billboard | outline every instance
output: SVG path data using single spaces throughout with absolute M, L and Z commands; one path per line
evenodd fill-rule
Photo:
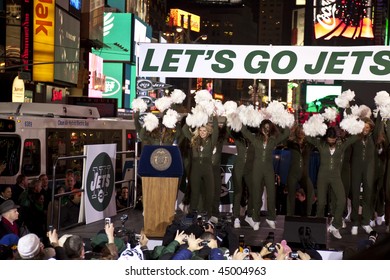
M 327 0 L 315 0 L 313 6 L 314 31 L 315 39 L 320 39 L 329 40 L 334 37 L 341 37 L 353 39 L 362 38 L 374 38 L 373 31 L 373 21 L 372 14 L 373 16 L 372 0 L 349 1 Z
M 188 29 L 188 19 L 190 16 L 190 21 L 191 31 L 198 32 L 200 32 L 200 16 L 178 9 L 171 9 L 170 12 L 170 24 L 175 27 L 178 27 L 183 26 L 184 29 Z M 183 23 L 181 19 L 181 17 L 183 14 Z
M 91 74 L 90 81 L 88 85 L 88 96 L 91 97 L 102 97 L 102 94 L 105 90 L 105 76 L 103 73 L 103 60 L 102 58 L 91 53 L 89 53 L 89 66 L 88 68 Z
M 106 61 L 124 61 L 128 62 L 131 60 L 132 46 L 131 36 L 132 30 L 131 31 L 132 21 L 132 14 L 122 13 L 104 13 L 103 32 L 103 39 L 104 47 L 98 50 L 94 49 L 91 51 L 95 54 L 101 57 Z
M 118 108 L 122 108 L 122 98 L 123 76 L 123 64 L 121 63 L 104 63 L 103 66 L 105 78 L 105 92 L 103 93 L 103 97 L 106 98 L 114 98 L 118 100 Z
M 56 48 L 55 51 L 55 61 L 60 63 L 54 63 L 54 79 L 60 81 L 77 84 L 77 82 L 80 58 L 80 22 L 76 19 L 68 14 L 63 9 L 56 8 L 56 17 L 55 22 L 56 26 L 55 33 L 56 34 L 55 41 Z
M 33 80 L 41 82 L 53 82 L 54 78 L 54 48 L 55 42 L 54 38 L 55 34 L 55 0 L 50 0 L 42 1 L 38 0 L 34 0 L 33 15 Z
M 152 28 L 151 27 L 147 25 L 147 24 L 137 17 L 135 17 L 134 20 L 134 29 L 133 27 L 134 33 L 134 38 L 133 42 L 134 46 L 133 48 L 134 52 L 132 62 L 136 62 L 137 61 L 137 57 L 139 57 L 139 44 L 137 43 L 150 43 L 151 39 L 147 37 L 148 33 L 148 28 Z

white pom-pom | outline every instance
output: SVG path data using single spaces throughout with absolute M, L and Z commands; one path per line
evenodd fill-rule
M 179 114 L 174 110 L 172 109 L 168 109 L 163 118 L 163 122 L 162 120 L 163 125 L 167 127 L 168 128 L 173 128 L 175 127 L 177 122 L 179 118 Z
M 213 100 L 214 106 L 214 112 L 215 112 L 217 116 L 224 116 L 225 114 L 225 109 L 221 101 L 219 100 Z
M 147 107 L 147 105 L 145 101 L 141 98 L 136 98 L 138 99 L 134 99 L 132 103 L 132 108 L 134 112 L 138 112 L 142 113 L 146 111 Z
M 232 130 L 237 132 L 241 130 L 242 126 L 242 123 L 239 117 L 238 113 L 232 113 L 227 115 L 227 126 L 231 128 Z
M 334 122 L 336 119 L 338 112 L 336 108 L 332 107 L 327 107 L 329 108 L 325 108 L 324 113 L 322 113 L 322 115 L 324 118 L 326 120 L 330 122 Z
M 252 105 L 248 105 L 250 106 L 239 107 L 240 109 L 238 113 L 240 119 L 243 124 L 247 126 L 254 127 L 258 127 L 264 118 L 263 119 L 263 115 L 257 110 L 253 108 L 255 107 Z
M 202 110 L 209 116 L 211 116 L 214 112 L 215 108 L 214 106 L 214 102 L 210 101 L 202 100 L 196 106 L 197 108 Z
M 194 99 L 197 104 L 198 104 L 203 101 L 207 102 L 212 100 L 212 96 L 209 91 L 205 90 L 200 90 L 195 93 Z
M 172 101 L 172 103 L 176 104 L 180 104 L 185 100 L 186 96 L 186 95 L 182 90 L 176 89 L 174 90 L 173 90 L 170 96 Z
M 390 117 L 390 104 L 388 104 L 386 105 L 381 106 L 377 109 L 379 109 L 380 115 L 383 119 L 389 119 Z
M 337 106 L 341 108 L 345 108 L 349 107 L 350 101 L 352 101 L 354 99 L 355 95 L 354 91 L 352 91 L 348 89 L 348 90 L 345 91 L 341 93 L 341 95 L 336 98 L 335 97 L 335 102 Z
M 196 108 L 192 108 L 192 112 L 191 113 L 187 115 L 186 121 L 187 125 L 193 128 L 198 127 L 200 127 L 206 125 L 208 122 L 208 116 L 203 109 L 199 108 L 199 106 L 194 107 Z
M 340 127 L 352 135 L 355 135 L 361 133 L 364 127 L 364 122 L 357 117 L 352 115 L 350 115 L 346 117 L 340 122 Z
M 303 124 L 303 130 L 306 135 L 314 137 L 318 136 L 322 136 L 326 134 L 327 126 L 324 122 L 324 118 L 321 114 L 317 114 L 312 116 L 311 116 L 308 121 Z
M 226 101 L 223 105 L 225 110 L 225 114 L 228 115 L 235 112 L 237 110 L 237 106 L 238 107 L 236 102 L 234 101 Z
M 152 113 L 147 113 L 144 118 L 143 121 L 143 126 L 146 130 L 150 132 L 157 128 L 159 124 L 159 120 L 158 120 L 157 116 L 156 116 Z
M 377 92 L 375 97 L 374 98 L 375 103 L 378 107 L 381 106 L 385 106 L 390 103 L 390 97 L 388 92 L 384 91 L 381 91 Z
M 171 98 L 167 96 L 164 96 L 155 100 L 155 105 L 157 109 L 161 112 L 163 112 L 168 109 L 169 109 L 172 103 L 172 99 Z

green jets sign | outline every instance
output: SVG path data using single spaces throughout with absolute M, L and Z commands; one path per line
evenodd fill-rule
M 94 209 L 98 211 L 102 211 L 107 208 L 111 200 L 113 194 L 115 180 L 114 173 L 114 166 L 110 157 L 107 153 L 103 152 L 96 156 L 91 165 L 88 171 L 87 178 L 87 196 L 91 205 Z
M 386 81 L 390 80 L 390 48 L 386 46 L 325 47 L 321 46 L 258 46 L 236 45 L 172 44 L 140 43 L 140 55 L 138 67 L 138 76 L 155 77 L 177 77 L 181 78 L 192 77 L 251 79 L 302 79 L 359 80 Z

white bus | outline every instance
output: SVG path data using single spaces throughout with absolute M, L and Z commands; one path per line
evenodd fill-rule
M 42 103 L 8 103 L 0 102 L 0 163 L 6 164 L 6 169 L 0 174 L 0 184 L 12 185 L 16 183 L 16 178 L 19 174 L 23 174 L 30 178 L 35 178 L 42 174 L 47 174 L 51 180 L 53 173 L 53 165 L 59 157 L 83 156 L 83 146 L 90 144 L 103 144 L 116 143 L 118 153 L 116 165 L 116 181 L 123 180 L 127 171 L 134 160 L 135 155 L 124 151 L 135 151 L 136 133 L 133 120 L 129 120 L 114 118 L 101 118 L 97 109 L 92 107 L 62 104 Z M 82 159 L 60 160 L 56 163 L 55 178 L 64 178 L 67 169 L 82 170 Z

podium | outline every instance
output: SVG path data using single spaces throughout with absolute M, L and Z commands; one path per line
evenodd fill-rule
M 179 179 L 183 173 L 183 167 L 180 149 L 176 146 L 145 145 L 142 150 L 138 172 L 142 179 L 142 198 L 143 206 L 144 226 L 143 230 L 146 236 L 151 237 L 163 237 L 165 233 L 167 226 L 171 224 L 174 218 L 177 193 L 178 189 Z

